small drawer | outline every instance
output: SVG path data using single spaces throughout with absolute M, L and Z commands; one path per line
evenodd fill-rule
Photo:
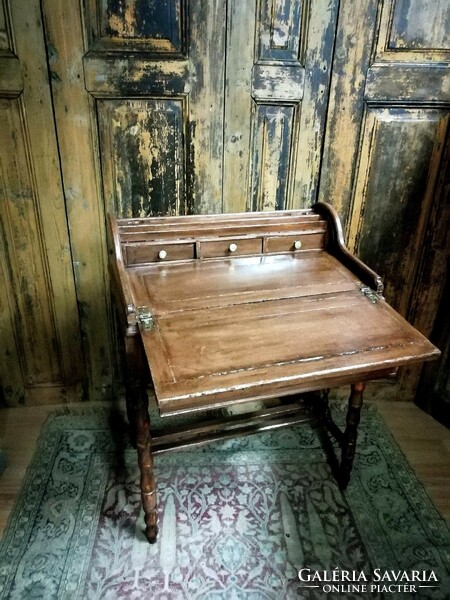
M 258 254 L 262 253 L 262 238 L 229 239 L 220 239 L 212 241 L 198 241 L 198 254 L 200 258 L 229 257 Z
M 151 262 L 161 262 L 192 259 L 195 257 L 195 243 L 150 243 L 145 244 L 126 245 L 126 259 L 128 265 L 133 265 Z
M 265 252 L 268 253 L 297 252 L 304 250 L 315 249 L 321 249 L 324 245 L 324 233 L 315 233 L 317 234 L 274 236 L 267 237 L 265 241 Z

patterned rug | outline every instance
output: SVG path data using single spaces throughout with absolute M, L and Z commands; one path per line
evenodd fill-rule
M 373 407 L 364 407 L 354 471 L 348 490 L 342 494 L 334 481 L 317 431 L 308 426 L 298 426 L 159 456 L 155 458 L 158 484 L 160 531 L 157 544 L 149 546 L 143 535 L 135 451 L 127 445 L 123 415 L 116 411 L 100 410 L 52 415 L 45 425 L 21 493 L 0 546 L 0 599 L 76 599 L 279 600 L 303 598 L 450 598 L 450 534 Z M 345 416 L 342 405 L 336 408 L 341 421 Z

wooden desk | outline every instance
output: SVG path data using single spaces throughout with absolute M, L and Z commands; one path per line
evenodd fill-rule
M 156 538 L 156 493 L 152 454 L 177 447 L 308 420 L 302 413 L 297 394 L 321 389 L 315 404 L 322 423 L 340 443 L 343 452 L 337 481 L 343 489 L 349 484 L 365 381 L 392 375 L 400 365 L 435 358 L 440 352 L 387 304 L 382 296 L 383 287 L 380 277 L 345 249 L 339 218 L 330 206 L 319 202 L 312 210 L 120 220 L 110 217 L 110 273 L 125 346 L 128 419 L 134 427 L 141 477 L 141 489 L 146 522 L 146 536 L 152 543 Z M 150 373 L 161 416 L 228 407 L 233 404 L 276 397 L 293 397 L 293 401 L 257 411 L 238 419 L 234 417 L 176 431 L 151 439 L 146 390 Z M 351 383 L 346 429 L 341 432 L 331 419 L 327 398 L 328 388 Z

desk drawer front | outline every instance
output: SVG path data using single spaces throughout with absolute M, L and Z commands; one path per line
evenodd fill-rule
M 279 236 L 271 236 L 266 238 L 265 243 L 265 253 L 300 252 L 303 250 L 320 249 L 324 247 L 324 233 L 316 233 L 314 234 L 293 235 Z
M 199 258 L 230 257 L 258 254 L 262 252 L 262 238 L 232 239 L 227 238 L 223 240 L 205 241 L 198 242 L 198 254 Z
M 152 262 L 161 262 L 192 259 L 195 257 L 195 243 L 157 243 L 148 244 L 130 245 L 126 246 L 126 256 L 127 264 L 131 265 Z

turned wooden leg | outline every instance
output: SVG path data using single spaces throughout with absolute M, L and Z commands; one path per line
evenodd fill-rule
M 140 483 L 142 503 L 145 517 L 146 528 L 145 533 L 149 542 L 154 543 L 157 537 L 156 486 L 153 470 L 153 460 L 151 448 L 150 421 L 148 410 L 148 399 L 146 391 L 146 386 L 148 369 L 140 338 L 134 335 L 126 337 L 125 341 L 126 361 L 126 371 L 125 375 L 126 385 L 126 403 L 132 441 L 137 450 L 140 473 Z
M 137 443 L 138 462 L 140 470 L 140 479 L 141 495 L 146 527 L 145 534 L 150 543 L 155 543 L 157 535 L 157 517 L 156 506 L 157 502 L 156 491 L 156 485 L 153 468 L 153 460 L 151 448 L 150 421 L 148 411 L 148 401 L 145 389 L 141 389 L 137 404 L 137 416 L 136 421 Z
M 137 414 L 137 400 L 142 386 L 140 368 L 142 367 L 141 362 L 141 354 L 137 337 L 134 335 L 132 336 L 126 336 L 124 340 L 125 362 L 125 390 L 126 408 L 129 430 L 131 444 L 136 448 L 137 436 L 136 430 Z
M 365 383 L 357 383 L 351 385 L 351 392 L 348 404 L 348 408 L 346 420 L 346 426 L 343 438 L 342 449 L 342 456 L 340 468 L 339 483 L 341 489 L 345 490 L 349 482 L 356 448 L 357 434 L 357 430 L 360 419 L 360 414 L 363 401 L 363 392 L 365 388 Z
M 321 410 L 321 415 L 322 423 L 327 427 L 333 422 L 330 409 L 329 402 L 329 395 L 330 389 L 322 389 L 321 399 L 322 403 Z

